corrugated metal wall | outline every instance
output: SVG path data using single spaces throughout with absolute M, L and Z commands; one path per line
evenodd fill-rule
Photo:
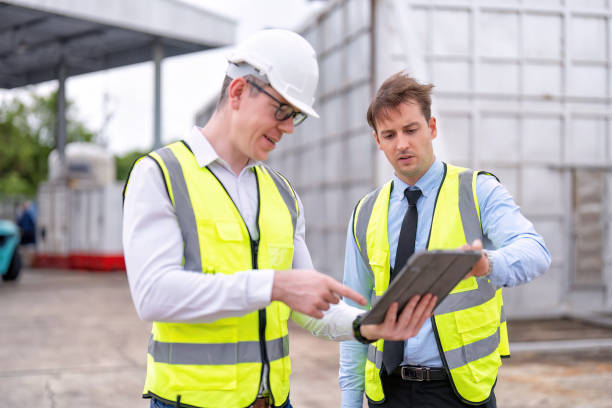
M 525 214 L 545 238 L 553 257 L 552 267 L 545 276 L 528 285 L 504 291 L 509 315 L 530 315 L 534 313 L 559 313 L 612 307 L 608 286 L 612 283 L 610 251 L 602 251 L 604 244 L 610 245 L 610 198 L 604 180 L 611 184 L 612 144 L 611 140 L 612 38 L 611 24 L 612 10 L 609 1 L 408 1 L 385 0 L 377 2 L 378 84 L 389 74 L 403 68 L 411 70 L 417 77 L 436 84 L 434 112 L 438 118 L 440 130 L 437 146 L 440 158 L 459 164 L 494 172 L 513 195 Z M 589 200 L 581 200 L 580 190 L 590 190 Z M 400 21 L 415 22 L 401 26 Z M 397 24 L 388 24 L 394 17 Z M 599 274 L 592 271 L 599 266 Z
M 420 80 L 435 83 L 433 112 L 438 117 L 439 135 L 435 143 L 438 157 L 452 163 L 492 171 L 498 176 L 545 239 L 554 259 L 548 274 L 525 286 L 504 291 L 508 315 L 560 314 L 583 310 L 612 310 L 612 114 L 612 0 L 473 0 L 467 1 L 349 0 L 335 2 L 305 33 L 320 55 L 321 77 L 318 107 L 322 120 L 308 120 L 293 136 L 287 136 L 272 162 L 287 173 L 303 199 L 307 218 L 307 239 L 317 268 L 340 278 L 346 223 L 357 197 L 392 176 L 391 168 L 372 142 L 364 116 L 373 91 L 389 75 L 405 68 Z
M 320 80 L 315 108 L 320 115 L 320 119 L 308 119 L 291 135 L 286 135 L 271 157 L 271 164 L 286 173 L 301 197 L 305 208 L 307 228 L 307 241 L 316 268 L 342 280 L 346 230 L 352 209 L 358 199 L 374 186 L 375 150 L 365 118 L 365 113 L 371 97 L 371 18 L 370 1 L 353 0 L 336 3 L 316 21 L 306 28 L 303 34 L 316 50 L 319 58 Z

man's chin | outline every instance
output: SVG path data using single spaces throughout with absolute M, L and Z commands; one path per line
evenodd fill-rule
M 268 157 L 270 153 L 270 151 L 266 152 L 261 152 L 257 154 L 254 158 L 254 160 L 259 161 L 265 161 Z
M 408 166 L 399 166 L 396 168 L 396 172 L 400 174 L 404 175 L 407 177 L 411 177 L 415 174 L 417 173 L 417 169 L 416 165 L 412 165 Z
M 408 180 L 411 180 L 415 178 L 420 178 L 420 176 L 422 176 L 416 166 L 412 166 L 409 168 L 405 167 L 401 167 L 397 169 L 396 170 L 396 174 L 401 176 L 403 177 L 399 177 L 405 181 Z

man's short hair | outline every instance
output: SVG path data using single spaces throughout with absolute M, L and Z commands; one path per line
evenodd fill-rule
M 376 131 L 375 120 L 382 115 L 387 117 L 389 111 L 395 109 L 404 103 L 416 103 L 420 108 L 427 121 L 429 121 L 431 114 L 431 91 L 434 85 L 430 84 L 421 84 L 403 71 L 401 71 L 387 78 L 379 88 L 370 105 L 367 112 L 367 120 L 371 128 Z
M 218 100 L 216 106 L 217 111 L 224 104 L 227 99 L 228 95 L 228 90 L 230 83 L 234 80 L 230 76 L 226 75 L 223 82 L 221 92 Z M 243 77 L 255 83 L 259 86 L 263 88 L 269 85 L 269 84 L 252 75 L 247 75 Z M 250 87 L 250 95 L 253 96 L 260 92 L 254 87 Z
M 226 75 L 224 79 L 219 97 L 216 106 L 217 111 L 224 103 L 227 99 L 228 93 L 228 89 L 230 84 L 233 79 L 230 77 Z

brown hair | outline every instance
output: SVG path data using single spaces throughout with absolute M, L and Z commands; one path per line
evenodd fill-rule
M 387 78 L 378 90 L 369 107 L 367 113 L 367 120 L 371 128 L 376 131 L 375 121 L 381 114 L 387 117 L 388 111 L 396 108 L 403 103 L 415 103 L 419 105 L 424 116 L 428 122 L 431 116 L 431 91 L 434 85 L 430 84 L 421 84 L 404 72 L 405 71 L 401 71 Z

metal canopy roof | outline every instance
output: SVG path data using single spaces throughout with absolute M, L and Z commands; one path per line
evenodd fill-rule
M 231 45 L 234 41 L 235 21 L 174 0 L 10 0 L 0 2 L 0 88 L 13 88 L 58 78 L 58 67 L 64 64 L 67 76 L 80 74 L 152 60 L 156 43 L 162 49 L 164 57 L 204 50 L 215 47 Z

